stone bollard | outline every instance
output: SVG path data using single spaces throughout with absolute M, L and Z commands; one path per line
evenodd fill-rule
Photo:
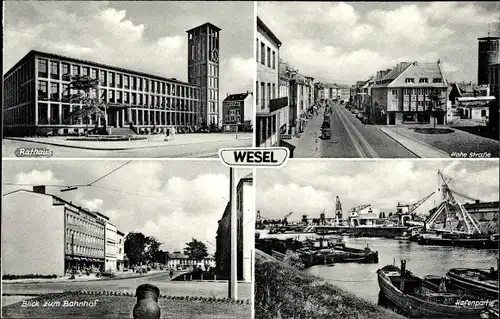
M 137 287 L 136 292 L 137 302 L 133 309 L 133 319 L 160 319 L 160 308 L 158 304 L 158 300 L 160 293 L 159 288 L 153 285 L 148 284 L 144 284 Z

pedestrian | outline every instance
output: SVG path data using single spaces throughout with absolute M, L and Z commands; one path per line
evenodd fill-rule
M 165 131 L 165 137 L 164 141 L 169 141 L 171 137 L 170 136 L 170 129 L 167 128 Z
M 172 127 L 171 130 L 170 134 L 171 136 L 171 140 L 174 140 L 175 138 L 176 131 L 175 127 Z

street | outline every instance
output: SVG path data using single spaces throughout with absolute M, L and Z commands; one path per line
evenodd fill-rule
M 183 143 L 175 144 L 171 143 L 158 146 L 143 148 L 131 148 L 119 150 L 93 150 L 80 148 L 55 145 L 50 145 L 29 141 L 9 140 L 3 139 L 3 157 L 15 157 L 14 153 L 17 148 L 47 148 L 53 150 L 53 157 L 74 158 L 82 157 L 99 158 L 131 158 L 136 157 L 149 158 L 168 157 L 172 158 L 183 157 L 196 157 L 200 158 L 207 157 L 218 157 L 219 148 L 242 147 L 251 147 L 252 143 L 252 138 L 242 134 L 237 138 L 233 135 L 226 135 L 224 140 L 205 141 L 197 143 Z M 85 144 L 94 143 L 98 146 L 100 142 L 88 142 Z M 121 142 L 106 142 L 115 144 Z
M 337 104 L 332 104 L 332 114 L 330 118 L 331 135 L 331 139 L 321 139 L 321 126 L 323 121 L 324 109 L 320 110 L 319 114 L 310 119 L 306 128 L 298 142 L 295 152 L 295 157 L 307 157 L 312 158 L 316 157 L 333 158 L 414 158 L 417 156 L 411 152 L 380 130 L 377 126 L 371 125 L 365 125 L 346 109 L 343 105 Z
M 107 291 L 135 293 L 137 286 L 147 283 L 157 286 L 160 290 L 161 294 L 175 296 L 206 296 L 227 297 L 228 282 L 214 282 L 207 281 L 203 282 L 193 281 L 171 281 L 168 272 L 166 271 L 160 273 L 139 277 L 105 280 L 65 282 L 11 283 L 6 283 L 4 280 L 2 294 L 7 295 L 42 294 L 62 292 L 66 290 L 82 290 Z M 238 294 L 240 299 L 251 299 L 251 284 L 247 283 L 240 283 L 238 286 Z

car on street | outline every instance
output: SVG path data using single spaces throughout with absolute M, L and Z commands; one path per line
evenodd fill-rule
M 102 277 L 104 277 L 115 278 L 116 276 L 117 275 L 113 272 L 109 270 L 108 271 L 100 272 L 95 275 L 99 278 Z

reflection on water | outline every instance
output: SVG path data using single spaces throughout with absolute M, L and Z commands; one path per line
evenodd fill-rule
M 312 274 L 323 278 L 340 288 L 372 302 L 377 303 L 379 298 L 379 290 L 376 271 L 386 265 L 395 263 L 399 267 L 401 259 L 407 260 L 407 269 L 419 276 L 432 275 L 443 275 L 451 268 L 465 267 L 470 268 L 484 268 L 497 267 L 498 250 L 478 250 L 452 247 L 422 246 L 415 242 L 394 240 L 378 238 L 352 238 L 344 237 L 347 247 L 364 248 L 368 244 L 371 249 L 379 252 L 379 264 L 358 264 L 354 263 L 336 264 L 332 267 L 318 266 L 312 267 L 307 271 Z

